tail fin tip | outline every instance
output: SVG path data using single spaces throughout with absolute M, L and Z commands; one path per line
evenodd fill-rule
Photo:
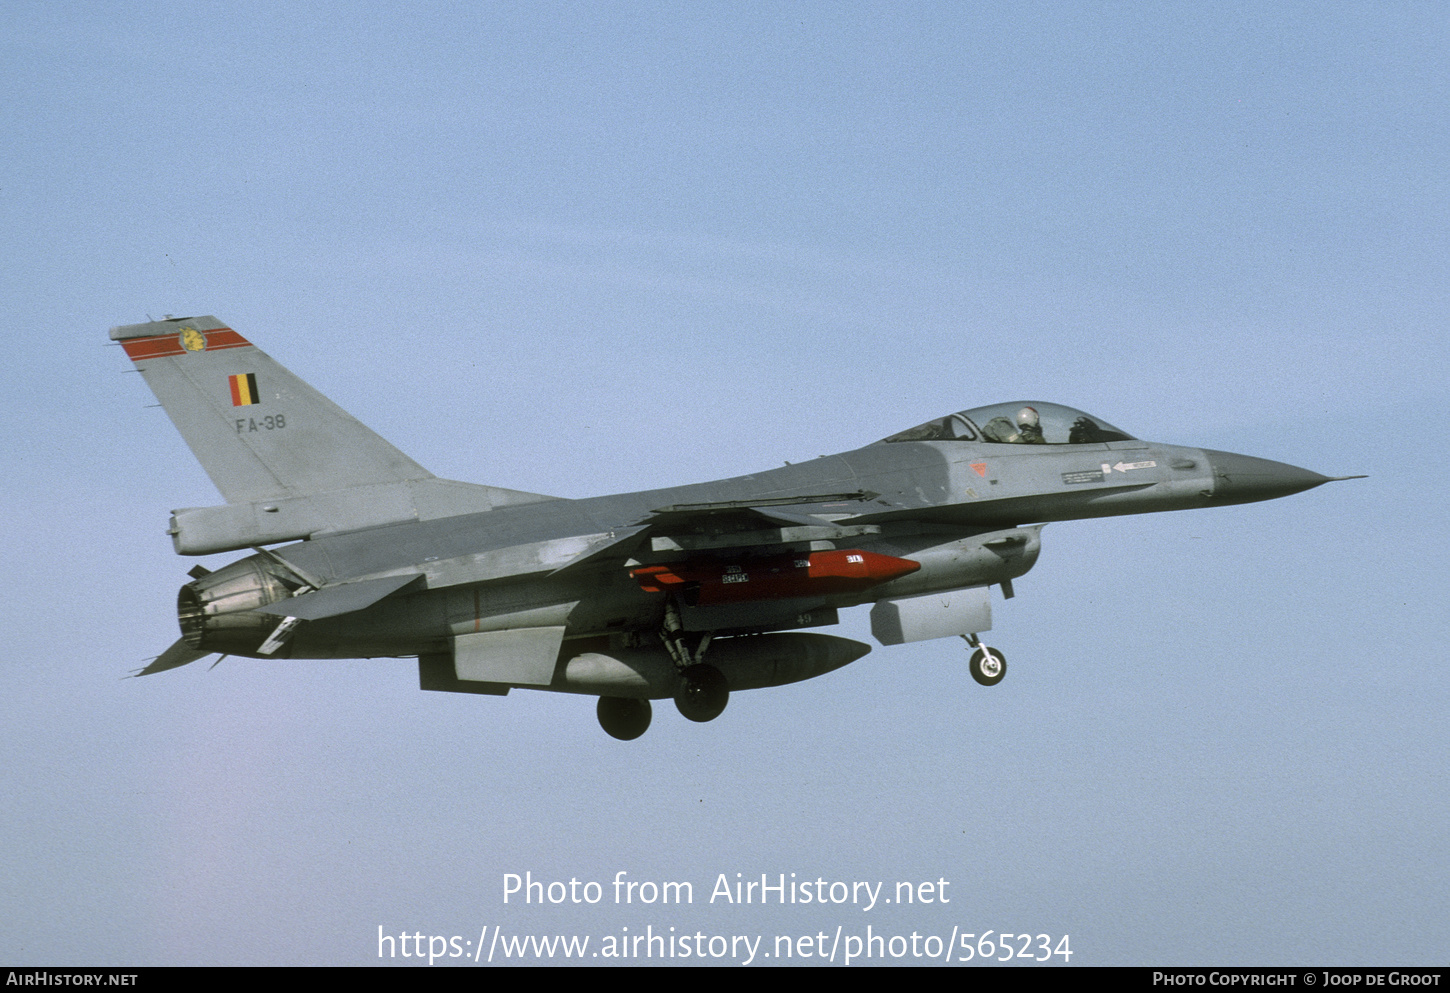
M 129 357 L 134 361 L 155 358 L 178 356 L 190 353 L 248 346 L 248 341 L 212 315 L 184 318 L 170 318 L 158 321 L 112 327 L 109 332 L 111 340 L 120 342 Z

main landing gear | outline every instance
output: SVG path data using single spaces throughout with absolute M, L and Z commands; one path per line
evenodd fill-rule
M 729 701 L 729 681 L 722 671 L 702 661 L 713 636 L 709 631 L 697 636 L 685 632 L 677 603 L 670 597 L 658 636 L 679 677 L 674 697 L 678 711 L 690 721 L 701 723 L 712 721 L 724 711 Z M 652 707 L 648 699 L 600 696 L 597 706 L 598 721 L 607 734 L 619 740 L 633 740 L 644 734 L 652 720 Z
M 727 679 L 720 670 L 702 661 L 713 636 L 712 632 L 702 633 L 692 650 L 685 631 L 677 602 L 671 596 L 667 601 L 660 636 L 678 671 L 679 684 L 675 694 L 676 706 L 680 713 L 689 720 L 701 723 L 712 721 L 722 713 L 728 703 L 729 687 Z
M 1005 657 L 999 650 L 982 644 L 975 634 L 960 636 L 975 650 L 970 658 L 969 669 L 974 680 L 985 686 L 993 686 L 1000 682 L 1005 676 L 1007 668 Z
M 706 664 L 696 663 L 680 671 L 680 683 L 675 695 L 676 706 L 682 715 L 692 721 L 702 723 L 711 721 L 720 715 L 728 704 L 729 692 L 728 683 L 724 674 L 714 667 Z
M 600 697 L 597 707 L 597 714 L 600 724 L 609 735 L 619 740 L 633 740 L 643 735 L 650 725 L 652 717 L 652 708 L 649 700 L 641 699 L 610 697 Z

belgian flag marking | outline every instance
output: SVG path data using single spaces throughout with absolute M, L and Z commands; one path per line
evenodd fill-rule
M 255 374 L 237 374 L 229 377 L 230 388 L 233 406 L 253 405 L 259 403 L 259 396 Z

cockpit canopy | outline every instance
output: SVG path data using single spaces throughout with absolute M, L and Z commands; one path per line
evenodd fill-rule
M 887 443 L 897 442 L 958 440 L 985 443 L 1016 444 L 1082 444 L 1134 440 L 1132 436 L 1102 420 L 1075 409 L 1056 404 L 1035 401 L 998 404 L 971 409 L 933 420 L 883 439 Z

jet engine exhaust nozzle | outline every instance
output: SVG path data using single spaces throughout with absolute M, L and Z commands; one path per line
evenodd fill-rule
M 193 650 L 242 655 L 253 655 L 277 625 L 278 617 L 257 613 L 256 609 L 293 595 L 278 568 L 260 556 L 250 556 L 180 587 L 177 608 L 183 641 Z

